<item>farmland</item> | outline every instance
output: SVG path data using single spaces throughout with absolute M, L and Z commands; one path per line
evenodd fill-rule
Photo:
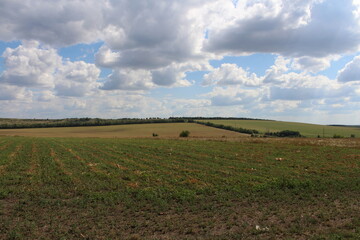
M 360 238 L 360 170 L 360 141 L 356 139 L 286 139 L 240 138 L 236 141 L 218 140 L 141 139 L 14 137 L 0 137 L 0 239 L 197 239 L 348 239 Z
M 240 128 L 253 129 L 257 130 L 261 133 L 272 132 L 276 132 L 286 130 L 299 131 L 303 136 L 310 137 L 317 137 L 318 135 L 321 137 L 332 137 L 336 134 L 345 137 L 350 137 L 353 133 L 356 137 L 360 137 L 360 127 L 351 127 L 331 126 L 311 124 L 291 122 L 287 122 L 267 120 L 216 120 L 212 119 L 210 120 L 198 120 L 204 122 L 211 122 L 217 124 L 221 124 L 227 126 L 231 126 L 236 128 Z
M 219 138 L 223 137 L 234 138 L 244 137 L 246 135 L 224 130 L 212 128 L 193 123 L 157 123 L 155 124 L 134 124 L 122 125 L 104 126 L 82 127 L 43 128 L 15 129 L 0 129 L 0 136 L 21 136 L 44 137 L 88 137 L 111 138 L 142 138 L 151 137 L 154 132 L 161 138 L 171 138 L 178 137 L 180 132 L 184 130 L 190 131 L 192 137 L 203 138 Z

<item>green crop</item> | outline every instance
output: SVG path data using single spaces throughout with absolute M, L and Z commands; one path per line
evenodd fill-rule
M 359 238 L 360 160 L 360 141 L 356 139 L 275 139 L 245 138 L 236 141 L 194 140 L 170 140 L 154 138 L 142 139 L 52 138 L 0 137 L 0 239 L 185 239 L 326 239 Z

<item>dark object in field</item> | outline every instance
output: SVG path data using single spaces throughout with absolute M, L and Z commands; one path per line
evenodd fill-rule
M 180 137 L 188 137 L 190 134 L 190 132 L 186 130 L 184 131 L 182 131 L 179 136 Z
M 282 137 L 301 137 L 303 136 L 299 133 L 301 132 L 289 130 L 283 130 L 285 131 L 275 132 L 269 132 L 265 133 L 265 136 L 269 136 Z

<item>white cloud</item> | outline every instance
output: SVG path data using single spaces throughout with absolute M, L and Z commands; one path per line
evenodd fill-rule
M 100 31 L 103 25 L 103 12 L 107 7 L 107 1 L 85 0 L 74 0 L 70 1 L 66 0 L 55 1 L 39 0 L 35 1 L 27 0 L 2 0 L 0 3 L 0 39 L 5 41 L 20 40 L 38 40 L 45 44 L 50 44 L 54 46 L 65 46 L 80 43 L 90 43 L 100 39 L 101 35 Z
M 8 48 L 5 51 L 2 56 L 4 58 L 5 66 L 5 70 L 1 76 L 0 81 L 8 84 L 20 86 L 33 87 L 53 87 L 54 83 L 54 79 L 53 75 L 55 72 L 58 65 L 61 64 L 61 57 L 57 53 L 55 49 L 39 47 L 38 43 L 34 42 L 30 42 L 14 49 Z
M 305 100 L 314 99 L 335 98 L 339 98 L 353 94 L 354 94 L 354 89 L 352 86 L 339 84 L 339 83 L 324 76 L 319 75 L 315 76 L 309 75 L 305 73 L 297 74 L 299 73 L 289 72 L 291 73 L 284 74 L 278 77 L 280 80 L 281 84 L 268 86 L 269 90 L 269 95 L 264 99 L 269 100 Z
M 259 86 L 261 82 L 261 79 L 256 76 L 256 74 L 247 72 L 243 68 L 239 67 L 235 64 L 222 64 L 221 66 L 208 74 L 204 74 L 204 80 L 202 84 L 205 86 L 216 84 L 220 86 L 233 85 L 255 86 Z
M 57 69 L 57 74 L 69 81 L 80 82 L 78 83 L 94 82 L 98 79 L 100 72 L 100 70 L 93 64 L 86 63 L 82 61 L 73 62 L 67 61 Z
M 63 62 L 55 49 L 49 47 L 47 48 L 40 46 L 38 42 L 30 41 L 23 44 L 14 49 L 8 48 L 4 52 L 3 56 L 5 64 L 5 69 L 0 78 L 0 83 L 10 85 L 31 89 L 36 91 L 40 89 L 50 91 L 56 91 L 57 95 L 64 96 L 75 96 L 79 97 L 87 95 L 99 86 L 97 82 L 100 72 L 100 70 L 93 64 L 86 63 L 82 61 L 73 62 L 67 61 Z M 47 92 L 44 96 L 39 96 L 39 100 L 47 101 L 51 95 Z
M 329 68 L 331 65 L 331 61 L 338 59 L 338 56 L 332 56 L 323 58 L 303 57 L 297 58 L 294 59 L 291 67 L 296 70 L 304 71 L 308 72 L 315 73 L 322 71 Z
M 207 116 L 217 114 L 232 115 L 238 112 L 255 114 L 260 113 L 264 114 L 272 108 L 279 112 L 290 112 L 295 109 L 317 110 L 318 115 L 322 111 L 329 111 L 324 104 L 336 109 L 357 106 L 360 76 L 360 60 L 357 56 L 339 72 L 337 81 L 318 74 L 331 66 L 331 62 L 347 53 L 359 51 L 360 35 L 359 0 L 246 0 L 238 1 L 235 8 L 232 0 L 160 0 L 156 1 L 140 0 L 61 0 L 57 1 L 1 0 L 0 5 L 0 41 L 21 40 L 23 45 L 13 49 L 9 48 L 3 53 L 4 69 L 0 77 L 0 98 L 4 104 L 10 102 L 17 106 L 22 102 L 24 111 L 29 113 L 38 111 L 40 115 L 65 111 L 63 115 L 119 116 L 120 111 L 124 116 L 157 116 L 181 115 L 202 113 Z M 217 59 L 221 62 L 224 56 L 244 56 L 257 52 L 277 54 L 276 62 L 261 76 L 235 64 L 225 63 L 214 69 L 208 60 Z M 96 65 L 82 61 L 72 62 L 61 57 L 58 47 L 95 42 L 102 44 L 95 56 Z M 161 87 L 160 92 L 167 92 L 169 87 L 193 86 L 186 99 L 155 99 L 150 97 L 153 89 Z M 199 90 L 199 81 L 186 79 L 186 74 L 193 71 L 210 71 L 203 78 L 201 93 L 191 99 L 190 95 Z M 99 67 L 109 68 L 113 72 L 108 77 L 99 81 Z M 4 111 L 15 112 L 9 107 Z M 210 93 L 204 94 L 211 87 Z
M 97 63 L 102 66 L 107 66 L 123 68 L 142 69 L 153 69 L 166 67 L 175 62 L 179 63 L 198 58 L 203 58 L 204 54 L 201 51 L 204 28 L 200 16 L 193 14 L 194 9 L 202 7 L 201 3 L 207 2 L 202 0 L 190 1 L 168 1 L 162 0 L 156 1 L 136 1 L 124 0 L 122 1 L 111 1 L 106 16 L 106 20 L 107 26 L 104 31 L 104 40 L 107 46 L 102 49 L 98 54 L 97 59 Z
M 95 60 L 97 65 L 101 67 L 112 68 L 116 67 L 116 66 L 120 60 L 120 53 L 118 52 L 113 52 L 110 48 L 105 45 L 103 45 L 95 55 Z
M 161 102 L 155 99 L 139 94 L 128 93 L 124 93 L 120 96 L 113 95 L 109 97 L 106 101 L 100 101 L 100 103 L 96 104 L 99 107 L 101 104 L 103 109 L 100 111 L 104 111 L 104 114 L 112 114 L 116 116 L 116 114 L 120 114 L 124 117 L 126 117 L 126 114 L 131 115 L 137 115 L 138 118 L 141 114 L 149 116 L 160 116 L 160 112 L 165 109 Z
M 64 105 L 64 109 L 67 110 L 73 111 L 76 110 L 85 110 L 87 108 L 87 104 L 86 101 L 78 99 L 71 99 L 67 101 Z
M 146 90 L 150 89 L 154 87 L 154 83 L 152 81 L 151 75 L 150 71 L 144 70 L 129 70 L 115 69 L 112 74 L 108 76 L 108 77 L 102 86 L 101 89 L 106 90 Z
M 297 109 L 299 109 L 300 101 L 294 101 L 286 100 L 278 99 L 280 100 L 275 100 L 264 104 L 260 104 L 259 109 L 259 111 L 261 111 L 266 114 L 269 114 L 269 109 L 271 109 L 270 114 L 277 113 L 281 113 L 294 110 Z
M 345 67 L 339 71 L 338 76 L 338 78 L 337 76 L 339 82 L 359 82 L 360 80 L 360 56 L 356 56 L 351 62 L 347 63 Z
M 281 56 L 278 56 L 275 61 L 274 65 L 269 68 L 270 69 L 266 70 L 266 73 L 264 77 L 264 83 L 278 83 L 283 81 L 284 80 L 279 77 L 281 76 L 289 70 L 290 59 L 287 59 Z
M 90 94 L 92 90 L 96 89 L 100 86 L 97 82 L 100 74 L 100 70 L 93 64 L 86 63 L 82 61 L 72 62 L 68 61 L 58 67 L 55 77 L 56 77 L 56 83 L 55 90 L 58 96 L 66 96 L 81 97 Z
M 160 86 L 170 86 L 177 82 L 179 82 L 184 79 L 186 75 L 182 72 L 177 72 L 173 70 L 175 69 L 169 68 L 164 68 L 166 69 L 156 70 L 152 71 L 152 81 L 156 84 Z
M 154 70 L 150 73 L 152 73 L 152 82 L 159 86 L 168 86 L 166 87 L 175 86 L 190 86 L 191 84 L 190 82 L 186 80 L 186 76 L 185 71 L 180 67 L 174 66 L 170 66 L 165 68 Z
M 40 102 L 49 102 L 54 99 L 55 99 L 55 96 L 53 92 L 48 90 L 44 90 L 46 91 L 43 91 L 37 94 L 37 96 L 36 100 Z
M 261 93 L 262 95 L 262 90 L 260 89 L 242 89 L 241 87 L 237 87 L 231 86 L 233 87 L 216 87 L 208 94 L 206 96 L 210 97 L 211 103 L 214 106 L 220 106 L 243 105 L 252 105 L 257 103 L 260 99 Z
M 3 84 L 0 84 L 0 100 L 21 100 L 26 98 L 31 97 L 31 93 L 24 88 L 20 87 Z
M 281 54 L 285 56 L 298 57 L 306 56 L 319 57 L 356 51 L 359 47 L 360 34 L 358 30 L 358 23 L 353 14 L 354 7 L 350 1 L 329 0 L 325 1 L 300 0 L 296 1 L 281 0 L 275 1 L 241 1 L 237 8 L 239 13 L 237 19 L 232 23 L 219 28 L 210 29 L 209 39 L 206 49 L 212 52 L 226 53 L 232 55 L 256 52 L 273 53 Z M 249 15 L 239 15 L 243 12 L 247 12 Z
M 173 62 L 181 62 L 208 56 L 203 50 L 205 39 L 205 32 L 209 31 L 209 41 L 206 47 L 211 52 L 228 52 L 234 55 L 252 52 L 268 52 L 294 56 L 323 56 L 351 51 L 358 48 L 359 37 L 357 16 L 359 1 L 317 0 L 250 0 L 238 1 L 235 8 L 232 1 L 216 0 L 169 1 L 165 0 L 152 1 L 140 0 L 107 0 L 103 1 L 89 0 L 34 1 L 26 0 L 3 0 L 0 4 L 0 39 L 5 41 L 18 40 L 37 40 L 44 44 L 55 46 L 66 46 L 79 43 L 90 43 L 103 40 L 111 50 L 119 55 L 117 66 L 145 68 L 164 67 Z M 153 61 L 145 61 L 152 57 Z
M 126 39 L 126 34 L 123 28 L 121 28 L 115 25 L 110 24 L 107 28 L 104 29 L 104 39 L 105 41 L 111 49 L 115 49 L 116 50 L 121 49 L 124 47 Z
M 356 89 L 352 85 L 340 83 L 325 76 L 319 75 L 314 76 L 306 72 L 298 73 L 292 71 L 291 67 L 291 59 L 278 56 L 273 66 L 268 69 L 264 76 L 256 77 L 256 84 L 249 84 L 251 73 L 247 72 L 233 64 L 225 64 L 204 76 L 204 81 L 207 85 L 212 84 L 216 84 L 212 91 L 205 96 L 209 97 L 213 106 L 240 106 L 255 113 L 257 109 L 262 112 L 274 102 L 278 107 L 276 111 L 281 112 L 297 107 L 302 108 L 301 102 L 312 100 L 332 99 L 341 100 L 345 97 L 352 97 L 356 96 Z M 285 104 L 290 103 L 288 108 Z

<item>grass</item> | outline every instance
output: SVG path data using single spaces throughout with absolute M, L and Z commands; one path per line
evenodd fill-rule
M 0 137 L 0 239 L 233 239 L 330 239 L 359 238 L 360 208 L 360 141 L 356 139 L 289 139 L 285 140 L 243 138 L 233 141 L 156 139 L 44 138 L 20 137 Z
M 303 136 L 310 137 L 317 137 L 318 135 L 322 137 L 333 137 L 335 134 L 344 137 L 350 137 L 353 133 L 356 137 L 360 137 L 360 128 L 354 127 L 342 127 L 321 125 L 300 123 L 292 122 L 274 121 L 260 120 L 199 120 L 205 122 L 211 122 L 217 124 L 222 124 L 227 126 L 231 126 L 240 128 L 253 129 L 257 130 L 262 133 L 271 132 L 276 132 L 280 131 L 287 130 L 299 131 Z
M 223 137 L 234 138 L 242 137 L 246 135 L 224 130 L 212 128 L 193 123 L 157 123 L 155 124 L 135 124 L 121 125 L 105 126 L 83 127 L 72 127 L 50 128 L 11 129 L 0 129 L 0 136 L 21 136 L 44 137 L 88 137 L 111 138 L 141 138 L 152 137 L 154 133 L 158 134 L 158 137 L 163 138 L 171 138 L 178 137 L 180 133 L 185 130 L 189 131 L 192 138 L 219 138 Z

